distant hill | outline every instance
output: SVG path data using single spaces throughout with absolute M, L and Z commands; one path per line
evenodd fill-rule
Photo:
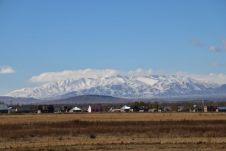
M 18 97 L 14 97 L 0 96 L 0 102 L 2 102 L 6 104 L 10 104 L 14 105 L 19 104 L 36 104 L 40 102 L 42 100 L 31 98 L 26 98 Z
M 162 102 L 188 101 L 198 101 L 202 100 L 219 101 L 226 101 L 226 95 L 222 96 L 218 96 L 217 94 L 211 94 L 210 96 L 200 97 L 202 96 L 191 97 L 187 96 L 181 97 L 160 97 L 145 99 L 138 99 L 140 98 L 134 99 L 136 98 L 132 99 L 119 98 L 110 96 L 96 95 L 90 95 L 72 96 L 75 94 L 70 93 L 70 95 L 63 95 L 62 97 L 58 98 L 53 98 L 44 100 L 31 98 L 20 98 L 0 96 L 0 102 L 3 102 L 10 105 L 10 104 L 14 105 L 19 104 L 65 104 L 93 104 L 106 103 L 104 104 L 110 103 L 114 104 L 121 103 L 125 103 L 137 101 L 152 102 L 157 102 L 155 101 Z

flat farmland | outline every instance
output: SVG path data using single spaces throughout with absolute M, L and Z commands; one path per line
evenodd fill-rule
M 0 124 L 10 124 L 27 123 L 31 123 L 50 122 L 55 122 L 72 121 L 76 120 L 87 121 L 168 121 L 189 120 L 220 120 L 226 120 L 226 113 L 187 113 L 181 112 L 183 113 L 90 113 L 92 114 L 85 113 L 63 114 L 34 114 L 8 115 L 0 115 Z
M 226 113 L 90 113 L 80 113 L 78 114 L 38 114 L 4 115 L 0 115 L 0 150 L 24 151 L 28 150 L 41 151 L 56 151 L 93 150 L 101 151 L 108 150 L 112 151 L 121 150 L 129 150 L 133 151 L 138 150 L 170 150 L 174 151 L 181 150 L 205 150 L 226 150 Z

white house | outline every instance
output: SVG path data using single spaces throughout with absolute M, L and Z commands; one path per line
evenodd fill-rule
M 87 113 L 89 113 L 93 112 L 92 111 L 90 104 L 87 111 L 89 112 Z

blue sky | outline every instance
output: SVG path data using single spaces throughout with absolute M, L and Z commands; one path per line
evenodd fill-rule
M 173 0 L 169 1 L 165 0 L 91 0 L 39 0 L 35 1 L 25 0 L 0 0 L 0 94 L 3 94 L 11 90 L 32 85 L 29 80 L 32 76 L 47 72 L 82 69 L 89 68 L 101 69 L 110 68 L 122 70 L 131 70 L 139 68 L 158 70 L 170 73 L 181 71 L 191 73 L 203 74 L 214 73 L 221 73 L 226 74 L 226 6 L 226 0 Z M 3 67 L 10 67 L 14 71 L 7 74 L 1 73 Z

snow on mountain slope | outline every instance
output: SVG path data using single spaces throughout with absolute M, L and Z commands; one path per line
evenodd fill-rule
M 58 97 L 62 95 L 66 95 L 69 93 L 73 93 L 77 95 L 105 95 L 117 97 L 130 98 L 149 98 L 159 96 L 178 96 L 187 95 L 202 94 L 206 93 L 209 89 L 213 89 L 221 85 L 210 83 L 206 83 L 201 81 L 195 80 L 189 77 L 181 75 L 160 75 L 154 74 L 154 75 L 149 72 L 140 72 L 142 71 L 127 74 L 114 71 L 114 70 L 99 71 L 95 76 L 91 75 L 96 72 L 91 70 L 86 70 L 86 72 L 80 70 L 79 74 L 81 73 L 85 76 L 76 76 L 74 79 L 71 72 L 66 80 L 55 78 L 58 79 L 34 88 L 26 88 L 13 91 L 7 94 L 7 96 L 20 97 L 46 98 Z M 40 77 L 35 77 L 39 80 L 41 80 Z M 89 73 L 89 75 L 84 75 L 85 73 Z
M 157 83 L 159 81 L 157 79 L 144 77 L 138 77 L 137 80 L 143 82 L 143 83 L 151 86 Z

